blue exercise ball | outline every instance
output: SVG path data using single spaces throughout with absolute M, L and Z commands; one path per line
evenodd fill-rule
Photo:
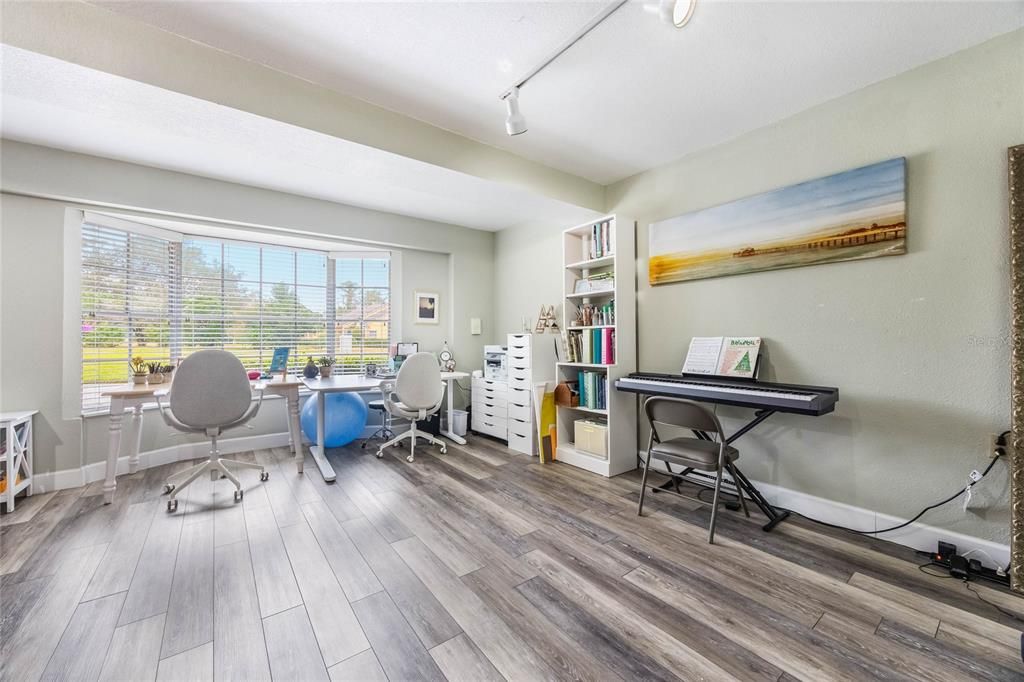
M 325 445 L 330 448 L 345 446 L 360 437 L 366 424 L 368 413 L 367 405 L 359 395 L 352 393 L 341 392 L 326 394 L 324 427 Z M 316 395 L 307 399 L 302 409 L 300 421 L 303 432 L 311 442 L 317 443 L 316 422 Z

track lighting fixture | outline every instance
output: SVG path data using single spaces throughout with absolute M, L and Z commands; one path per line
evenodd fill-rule
M 519 89 L 561 55 L 625 4 L 628 0 L 613 0 L 573 35 L 556 48 L 554 52 L 525 74 L 499 97 L 505 101 L 507 109 L 506 129 L 509 136 L 519 135 L 527 131 L 526 119 L 520 112 L 518 99 Z M 656 12 L 667 22 L 678 28 L 683 28 L 690 20 L 694 12 L 697 0 L 656 0 L 656 4 L 645 4 L 644 9 Z
M 520 111 L 518 99 L 519 87 L 512 87 L 504 97 L 507 109 L 506 126 L 506 130 L 509 136 L 514 136 L 527 132 L 527 126 L 525 118 Z

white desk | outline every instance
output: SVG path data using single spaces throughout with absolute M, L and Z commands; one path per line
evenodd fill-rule
M 104 391 L 102 395 L 110 397 L 108 451 L 103 491 L 105 504 L 112 503 L 116 487 L 116 478 L 124 414 L 129 410 L 132 414 L 132 437 L 128 454 L 128 473 L 135 473 L 138 468 L 144 404 L 156 403 L 155 394 L 171 389 L 171 382 L 149 385 L 128 385 Z M 291 445 L 298 473 L 303 473 L 302 433 L 299 418 L 299 389 L 305 385 L 317 396 L 317 443 L 323 443 L 324 405 L 322 393 L 346 391 L 359 392 L 377 389 L 383 380 L 359 375 L 344 375 L 321 379 L 277 378 L 253 382 L 254 388 L 285 397 Z M 448 429 L 441 434 L 459 444 L 465 444 L 465 440 L 452 432 L 452 411 L 454 407 L 453 382 L 470 375 L 465 372 L 442 372 L 441 377 L 447 384 Z M 334 470 L 323 455 L 317 444 L 309 446 L 311 452 L 326 482 L 334 481 L 336 477 Z
M 310 451 L 325 481 L 330 482 L 336 480 L 336 473 L 326 457 L 321 446 L 324 442 L 325 402 L 324 394 L 339 392 L 362 392 L 377 389 L 382 382 L 394 380 L 358 375 L 336 375 L 326 378 L 302 379 L 305 386 L 315 393 L 317 404 L 317 436 L 316 443 L 310 445 Z M 466 440 L 452 432 L 454 402 L 453 385 L 458 379 L 469 377 L 467 372 L 441 372 L 441 379 L 447 383 L 447 413 L 448 429 L 441 434 L 459 444 L 465 444 Z
M 143 405 L 156 403 L 156 393 L 170 390 L 172 383 L 160 383 L 149 385 L 130 385 L 104 391 L 102 395 L 110 397 L 108 451 L 103 491 L 105 504 L 111 504 L 116 488 L 117 463 L 120 449 L 123 417 L 126 411 L 131 411 L 133 431 L 128 456 L 128 473 L 134 473 L 138 470 L 140 444 L 143 422 Z M 283 395 L 286 400 L 289 433 L 298 471 L 302 472 L 303 457 L 301 447 L 301 434 L 298 412 L 299 399 L 298 390 L 303 385 L 300 380 L 290 377 L 284 381 L 279 378 L 253 382 L 254 389 L 261 389 L 270 394 Z

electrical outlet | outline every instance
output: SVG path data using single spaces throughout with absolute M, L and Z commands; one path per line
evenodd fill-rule
M 1001 456 L 1005 453 L 1005 445 L 1000 443 L 1000 434 L 989 434 L 988 453 L 989 457 L 994 458 Z

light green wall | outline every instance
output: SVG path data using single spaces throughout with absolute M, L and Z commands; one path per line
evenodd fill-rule
M 449 263 L 450 259 L 447 255 L 420 251 L 410 251 L 402 254 L 402 266 L 404 272 L 416 272 L 416 277 L 402 283 L 401 290 L 392 295 L 402 297 L 402 316 L 403 322 L 400 341 L 418 343 L 420 351 L 439 352 L 449 336 L 449 332 L 456 321 L 452 311 L 448 285 L 449 279 Z M 431 292 L 439 294 L 439 324 L 417 324 L 414 296 L 415 291 Z M 482 363 L 482 355 L 481 362 L 473 362 L 477 357 L 457 358 L 460 364 L 472 365 L 478 368 Z M 458 316 L 458 324 L 468 332 L 468 316 Z
M 402 306 L 403 331 L 429 349 L 440 348 L 440 341 L 449 340 L 463 370 L 481 368 L 483 337 L 469 335 L 468 317 L 481 317 L 486 330 L 493 325 L 493 233 L 399 216 L 4 140 L 0 145 L 0 230 L 3 236 L 0 275 L 0 410 L 36 408 L 42 413 L 36 417 L 36 472 L 41 473 L 75 468 L 105 459 L 107 438 L 106 419 L 68 420 L 62 419 L 63 283 L 63 235 L 66 206 L 73 203 L 162 212 L 174 216 L 288 229 L 378 243 L 401 251 L 403 296 L 417 288 L 440 292 L 444 306 L 440 328 L 428 330 L 412 325 L 412 307 Z M 238 432 L 241 437 L 286 431 L 284 411 L 278 402 L 269 402 L 254 423 L 254 429 Z M 186 438 L 169 432 L 152 412 L 147 417 L 141 448 L 151 450 L 183 442 Z
M 1018 31 L 835 100 L 716 147 L 607 187 L 607 210 L 638 219 L 638 265 L 639 367 L 653 371 L 678 371 L 692 335 L 755 334 L 767 339 L 767 379 L 839 386 L 841 399 L 836 413 L 817 419 L 779 416 L 739 442 L 744 470 L 752 478 L 860 507 L 904 517 L 964 486 L 969 470 L 986 466 L 987 434 L 1009 428 L 1009 288 L 1006 149 L 1024 141 L 1024 31 Z M 646 282 L 647 226 L 654 221 L 896 156 L 908 158 L 908 255 L 651 287 Z M 560 297 L 557 273 L 558 225 L 502 231 L 495 240 L 499 326 L 514 324 L 522 314 L 535 316 L 538 304 Z M 1008 542 L 1007 469 L 1001 462 L 978 491 L 966 515 L 957 504 L 926 516 L 925 522 L 985 539 Z M 555 276 L 537 275 L 526 290 L 517 287 L 517 269 L 528 263 L 555 270 Z M 722 410 L 734 428 L 738 413 Z

